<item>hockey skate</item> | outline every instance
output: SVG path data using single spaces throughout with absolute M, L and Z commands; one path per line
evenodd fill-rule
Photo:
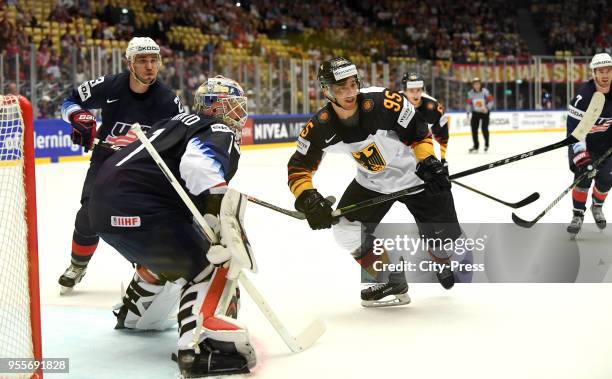
M 87 266 L 82 266 L 71 264 L 66 270 L 60 277 L 58 281 L 60 285 L 60 294 L 63 295 L 70 293 L 73 289 L 76 284 L 80 282 L 85 275 Z
M 250 373 L 247 363 L 247 359 L 240 354 L 225 354 L 217 352 L 212 349 L 207 345 L 206 340 L 199 344 L 199 354 L 192 350 L 179 350 L 178 354 L 172 354 L 172 359 L 178 363 L 182 378 L 222 377 L 230 375 L 246 374 Z
M 574 215 L 571 221 L 569 226 L 567 227 L 567 231 L 570 235 L 570 239 L 573 240 L 575 239 L 577 234 L 580 232 L 582 224 L 584 219 L 584 215 L 580 212 L 574 211 Z
M 485 153 L 488 152 L 489 146 L 486 146 L 485 145 L 484 150 Z
M 606 220 L 602 210 L 602 204 L 593 204 L 591 207 L 591 211 L 594 219 L 598 228 L 602 230 L 606 228 Z
M 362 306 L 367 307 L 385 307 L 409 304 L 411 300 L 408 294 L 408 286 L 402 273 L 398 273 L 394 274 L 391 274 L 388 283 L 379 283 L 369 287 L 361 291 Z
M 444 265 L 444 270 L 443 268 L 442 272 L 436 271 L 436 276 L 438 280 L 438 281 L 442 286 L 444 288 L 448 290 L 452 288 L 455 284 L 455 280 L 454 275 L 450 267 L 450 265 L 446 264 L 448 265 Z
M 473 154 L 478 153 L 478 149 L 477 147 L 474 147 L 470 148 L 468 152 L 471 154 Z

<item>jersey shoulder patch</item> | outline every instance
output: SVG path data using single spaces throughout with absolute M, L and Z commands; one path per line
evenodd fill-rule
M 85 102 L 93 96 L 95 90 L 98 93 L 102 86 L 99 86 L 105 81 L 105 77 L 102 76 L 96 79 L 87 81 L 80 84 L 77 89 L 77 92 L 80 98 L 81 102 Z M 93 88 L 98 87 L 95 89 Z
M 396 122 L 404 128 L 407 128 L 408 125 L 414 116 L 415 114 L 415 109 L 413 105 L 404 97 L 401 98 L 403 98 L 401 110 L 399 116 Z
M 321 124 L 325 124 L 325 123 L 329 122 L 331 116 L 330 115 L 330 111 L 325 108 L 324 109 L 317 113 L 316 118 Z

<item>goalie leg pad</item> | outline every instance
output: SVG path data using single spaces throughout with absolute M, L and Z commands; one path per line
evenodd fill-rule
M 232 189 L 228 189 L 222 200 L 219 218 L 220 219 L 221 241 L 227 248 L 231 254 L 231 262 L 227 278 L 236 279 L 242 269 L 247 269 L 253 272 L 257 272 L 257 266 L 244 226 L 244 217 L 247 201 L 246 196 Z
M 180 293 L 181 283 L 176 283 L 163 280 L 153 273 L 142 266 L 138 266 L 133 278 L 129 285 L 120 305 L 115 307 L 114 312 L 117 318 L 117 322 L 116 329 L 151 330 L 164 330 L 174 326 L 177 320 L 172 317 L 176 314 Z
M 212 279 L 208 276 L 198 283 L 190 283 L 185 286 L 181 300 L 179 315 L 180 335 L 178 345 L 179 352 L 193 350 L 197 353 L 205 354 L 200 348 L 205 345 L 207 352 L 228 355 L 232 356 L 238 354 L 246 359 L 248 367 L 253 367 L 256 363 L 256 357 L 255 352 L 250 342 L 247 329 L 236 320 L 227 316 L 237 312 L 237 307 L 232 306 L 232 301 L 227 302 L 222 300 L 237 298 L 237 292 L 236 281 L 227 280 L 228 268 L 220 267 L 215 269 Z

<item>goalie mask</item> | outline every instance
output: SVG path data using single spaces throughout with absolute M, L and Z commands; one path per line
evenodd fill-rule
M 194 96 L 194 110 L 198 113 L 216 118 L 231 128 L 238 131 L 242 130 L 247 120 L 248 115 L 247 106 L 247 99 L 241 86 L 233 80 L 222 76 L 211 77 L 197 89 Z
M 160 49 L 159 45 L 152 39 L 148 37 L 134 37 L 129 41 L 125 56 L 127 60 L 129 70 L 133 78 L 141 84 L 146 85 L 150 85 L 154 83 L 157 78 L 157 75 L 162 62 L 161 60 Z M 145 67 L 149 62 L 137 60 L 139 56 L 146 56 L 153 56 L 149 58 L 154 61 L 154 67 Z
M 335 94 L 332 88 L 332 85 L 337 84 L 341 84 L 353 77 L 355 78 L 357 85 L 357 93 L 345 95 L 343 97 L 356 96 L 361 87 L 361 83 L 357 68 L 350 60 L 342 57 L 335 57 L 322 63 L 319 68 L 318 73 L 318 80 L 326 98 L 333 103 L 341 107 L 337 100 L 343 94 Z

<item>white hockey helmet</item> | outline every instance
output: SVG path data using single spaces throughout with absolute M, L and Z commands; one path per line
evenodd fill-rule
M 612 66 L 612 57 L 607 53 L 599 53 L 594 55 L 591 61 L 590 66 L 591 70 L 594 72 L 595 69 L 603 67 Z
M 198 87 L 194 95 L 194 110 L 198 113 L 216 118 L 235 130 L 240 131 L 246 123 L 248 117 L 247 104 L 247 99 L 242 88 L 236 81 L 219 75 L 209 79 Z
M 129 41 L 128 46 L 126 50 L 125 57 L 129 62 L 133 62 L 135 56 L 145 54 L 157 54 L 161 61 L 160 49 L 159 45 L 152 39 L 148 37 L 134 37 Z

